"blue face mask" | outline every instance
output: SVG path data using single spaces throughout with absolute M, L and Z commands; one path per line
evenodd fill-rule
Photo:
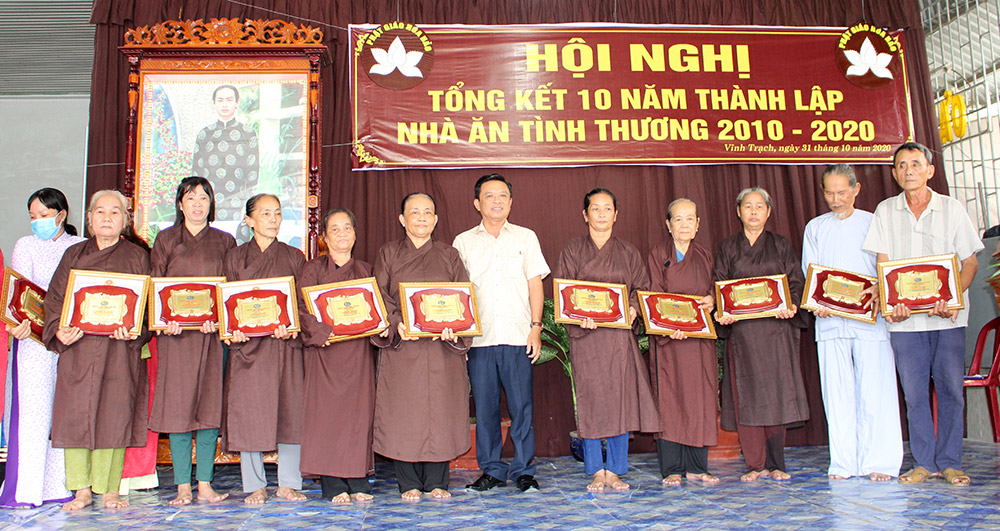
M 55 217 L 49 217 L 47 218 L 41 218 L 31 221 L 31 227 L 34 234 L 43 240 L 50 240 L 56 236 L 60 228 L 57 224 Z

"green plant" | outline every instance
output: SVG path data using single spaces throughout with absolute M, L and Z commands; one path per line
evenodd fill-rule
M 546 363 L 553 360 L 558 360 L 570 381 L 574 410 L 574 418 L 576 418 L 577 404 L 571 361 L 569 357 L 569 337 L 565 327 L 560 323 L 555 322 L 553 299 L 547 298 L 544 302 L 541 339 L 542 343 L 541 353 L 536 364 Z

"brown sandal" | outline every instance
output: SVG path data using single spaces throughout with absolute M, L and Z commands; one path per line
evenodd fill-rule
M 904 484 L 916 484 L 925 482 L 932 477 L 931 473 L 923 467 L 918 466 L 899 476 L 898 481 Z
M 956 486 L 969 486 L 971 481 L 969 476 L 962 471 L 951 468 L 946 468 L 941 473 L 941 475 L 948 484 Z

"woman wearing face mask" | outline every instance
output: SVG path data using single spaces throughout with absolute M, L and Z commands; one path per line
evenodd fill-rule
M 7 507 L 24 506 L 39 506 L 46 501 L 66 501 L 72 497 L 65 484 L 64 453 L 62 449 L 53 449 L 49 440 L 58 356 L 30 338 L 30 321 L 24 320 L 16 327 L 6 327 L 16 340 L 12 347 L 10 420 L 6 477 L 0 492 L 0 505 Z M 48 288 L 49 282 L 66 248 L 85 239 L 77 236 L 77 228 L 67 223 L 68 205 L 63 192 L 52 188 L 43 188 L 30 195 L 27 204 L 33 235 L 21 237 L 14 246 L 10 267 L 44 289 Z

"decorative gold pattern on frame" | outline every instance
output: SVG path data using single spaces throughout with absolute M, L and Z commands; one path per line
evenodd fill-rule
M 139 27 L 125 31 L 125 46 L 221 46 L 244 45 L 322 45 L 323 34 L 321 29 L 280 20 L 257 20 L 222 19 L 212 18 L 208 23 L 202 20 L 166 21 L 153 25 Z

